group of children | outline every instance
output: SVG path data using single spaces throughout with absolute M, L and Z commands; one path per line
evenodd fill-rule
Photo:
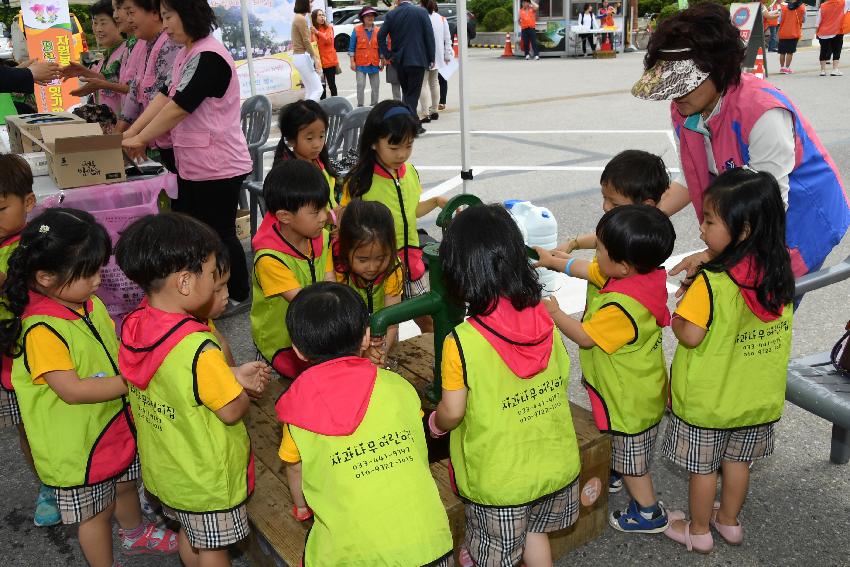
M 568 316 L 543 294 L 517 225 L 501 205 L 471 207 L 455 215 L 439 250 L 449 300 L 467 306 L 468 317 L 442 345 L 442 401 L 426 418 L 413 386 L 383 366 L 398 331 L 370 337 L 370 314 L 424 292 L 427 284 L 415 219 L 446 203 L 441 197 L 422 200 L 418 173 L 408 161 L 419 126 L 417 117 L 400 102 L 384 101 L 373 107 L 362 131 L 359 162 L 338 187 L 324 147 L 328 118 L 316 103 L 302 100 L 282 110 L 282 143 L 262 189 L 267 213 L 254 239 L 252 333 L 262 361 L 237 366 L 212 322 L 227 302 L 228 259 L 216 234 L 197 220 L 173 213 L 142 217 L 123 232 L 114 249 L 118 265 L 147 294 L 142 304 L 124 319 L 119 336 L 95 292 L 112 247 L 106 232 L 87 212 L 50 208 L 26 223 L 34 204 L 25 164 L 14 156 L 0 156 L 0 247 L 5 275 L 0 347 L 3 353 L 3 415 L 16 415 L 47 497 L 54 496 L 64 523 L 77 523 L 84 557 L 95 567 L 114 565 L 110 524 L 114 516 L 126 551 L 178 552 L 185 565 L 228 565 L 227 546 L 244 538 L 248 529 L 245 502 L 253 490 L 253 456 L 243 417 L 271 380 L 271 369 L 295 381 L 275 405 L 283 430 L 279 456 L 285 464 L 296 520 L 315 518 L 303 552 L 306 565 L 452 565 L 454 547 L 447 517 L 429 468 L 425 436 L 449 436 L 453 486 L 467 505 L 461 564 L 552 565 L 547 534 L 578 520 L 580 457 L 567 397 L 570 360 L 559 333 L 580 345 L 582 371 L 597 426 L 613 434 L 613 467 L 633 498 L 627 509 L 610 515 L 611 526 L 624 531 L 666 534 L 696 551 L 711 551 L 710 524 L 731 544 L 743 538 L 737 518 L 748 488 L 749 463 L 773 452 L 773 424 L 781 415 L 791 329 L 793 282 L 784 237 L 784 210 L 778 187 L 769 175 L 742 169 L 720 174 L 706 194 L 701 234 L 712 258 L 693 278 L 671 321 L 679 343 L 668 380 L 660 330 L 671 323 L 663 264 L 673 250 L 673 224 L 655 207 L 670 181 L 660 157 L 634 150 L 615 156 L 602 173 L 603 215 L 594 234 L 575 237 L 554 251 L 538 250 L 540 265 L 588 280 L 588 306 L 581 321 Z M 657 503 L 649 469 L 651 453 L 668 402 L 672 413 L 661 451 L 691 472 L 690 521 Z M 178 534 L 142 521 L 136 484 L 137 478 L 180 528 Z M 593 262 L 571 256 L 578 247 L 597 250 Z M 721 503 L 714 504 L 717 470 L 724 470 Z

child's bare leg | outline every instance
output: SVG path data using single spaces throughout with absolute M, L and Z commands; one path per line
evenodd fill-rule
M 222 549 L 206 550 L 199 550 L 199 555 L 200 559 L 199 563 L 199 567 L 230 567 L 231 565 L 230 557 L 227 548 Z
M 200 555 L 198 550 L 192 547 L 186 535 L 185 531 L 182 527 L 178 534 L 178 552 L 182 562 L 185 567 L 198 567 L 200 564 Z
M 738 525 L 737 518 L 743 506 L 748 490 L 750 471 L 748 462 L 728 461 L 723 460 L 722 464 L 723 474 L 721 492 L 721 506 L 716 519 L 720 524 L 732 526 Z
M 637 476 L 623 475 L 622 477 L 625 485 L 630 495 L 641 507 L 646 508 L 654 505 L 657 502 L 651 477 L 648 473 L 642 476 Z
M 530 532 L 526 534 L 526 543 L 523 555 L 523 560 L 526 567 L 550 567 L 553 565 L 549 540 L 547 533 L 536 533 Z
M 691 520 L 690 533 L 695 535 L 699 535 L 709 533 L 709 522 L 713 509 L 713 505 L 716 493 L 717 473 L 714 472 L 709 474 L 699 474 L 691 473 L 689 485 L 689 500 Z
M 428 333 L 434 331 L 434 326 L 432 318 L 429 316 L 422 316 L 414 319 L 414 321 L 418 326 L 423 333 Z
M 78 530 L 78 537 L 83 554 L 91 567 L 112 567 L 114 558 L 113 554 L 112 527 L 111 523 L 115 505 L 113 503 L 98 514 L 80 523 Z
M 127 481 L 117 483 L 117 492 L 114 516 L 120 527 L 126 530 L 132 530 L 140 526 L 142 522 L 141 506 L 135 481 Z

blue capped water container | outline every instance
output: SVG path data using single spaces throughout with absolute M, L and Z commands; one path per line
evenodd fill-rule
M 506 200 L 503 204 L 518 225 L 526 245 L 531 247 L 538 246 L 548 250 L 553 249 L 557 246 L 557 240 L 558 232 L 557 221 L 552 213 L 546 207 L 536 206 L 527 200 Z M 540 281 L 543 286 L 544 295 L 549 295 L 557 289 L 558 283 L 558 277 L 556 273 L 544 268 L 538 268 L 537 270 Z

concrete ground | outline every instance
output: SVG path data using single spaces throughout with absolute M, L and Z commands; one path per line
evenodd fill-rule
M 628 91 L 641 72 L 642 53 L 624 54 L 613 60 L 500 60 L 496 50 L 471 50 L 469 76 L 474 179 L 468 190 L 490 202 L 519 197 L 549 208 L 558 220 L 560 240 L 593 229 L 601 213 L 598 179 L 605 162 L 622 149 L 639 148 L 658 153 L 673 171 L 679 166 L 671 139 L 668 105 L 634 100 Z M 691 554 L 662 536 L 633 536 L 607 529 L 599 539 L 555 562 L 565 566 L 685 564 L 703 566 L 726 565 L 850 565 L 850 539 L 847 534 L 850 505 L 850 468 L 828 463 L 830 424 L 791 405 L 777 426 L 777 449 L 773 457 L 754 466 L 749 497 L 741 517 L 747 535 L 742 547 L 730 547 L 719 541 L 709 557 Z M 0 557 L 13 566 L 84 565 L 73 528 L 34 528 L 31 519 L 36 483 L 21 459 L 14 430 L 0 430 Z M 770 78 L 792 98 L 814 126 L 845 178 L 850 183 L 850 115 L 845 110 L 850 77 L 817 77 L 817 52 L 806 48 L 795 57 L 795 74 Z M 460 150 L 457 77 L 450 81 L 448 108 L 416 143 L 412 160 L 422 177 L 426 195 L 459 193 Z M 848 282 L 808 295 L 795 317 L 793 356 L 827 350 L 839 336 L 850 314 Z M 687 509 L 687 475 L 660 456 L 655 460 L 654 477 L 658 496 L 671 508 Z M 241 362 L 254 358 L 247 314 L 219 323 Z M 676 255 L 700 249 L 696 219 L 690 207 L 673 218 L 677 232 Z M 573 311 L 581 309 L 583 289 L 565 282 L 558 298 Z M 125 567 L 180 565 L 177 558 L 139 557 L 124 559 Z M 573 362 L 571 396 L 580 404 L 588 403 L 578 384 L 577 350 L 569 344 Z M 346 70 L 338 79 L 341 95 L 353 97 L 354 75 Z M 826 263 L 834 263 L 850 255 L 850 238 L 845 238 Z M 611 509 L 625 506 L 628 498 L 622 493 L 611 498 Z M 439 238 L 432 214 L 420 224 Z M 664 338 L 668 356 L 672 356 L 674 341 L 670 335 Z M 389 85 L 381 83 L 382 99 L 389 95 Z M 770 54 L 769 66 L 777 67 L 775 54 Z

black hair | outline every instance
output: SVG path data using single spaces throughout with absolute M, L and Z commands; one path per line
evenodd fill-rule
M 642 203 L 646 200 L 651 200 L 658 204 L 664 192 L 668 189 L 670 182 L 669 174 L 662 158 L 654 154 L 640 150 L 626 150 L 618 154 L 607 163 L 601 175 L 600 184 L 608 184 L 614 191 L 635 203 Z
M 348 286 L 332 282 L 319 282 L 301 290 L 290 304 L 286 316 L 286 324 L 293 345 L 313 364 L 344 356 L 357 356 L 368 326 L 370 318 L 365 302 L 353 289 Z
M 22 328 L 21 318 L 29 302 L 29 292 L 35 289 L 37 272 L 42 271 L 56 274 L 59 286 L 64 287 L 78 279 L 92 277 L 107 263 L 112 252 L 111 240 L 105 228 L 88 212 L 66 208 L 54 208 L 46 210 L 34 218 L 21 233 L 19 245 L 10 258 L 6 280 L 2 290 L 4 295 L 2 303 L 11 314 L 11 318 L 0 320 L 0 352 L 13 357 L 20 355 L 19 339 Z
M 89 13 L 92 19 L 99 15 L 105 15 L 114 20 L 113 14 L 114 12 L 113 6 L 111 0 L 100 0 L 90 6 Z
M 215 276 L 218 280 L 231 271 L 231 261 L 229 252 L 227 246 L 222 245 L 216 255 L 216 271 Z
M 128 1 L 132 3 L 137 7 L 145 12 L 154 13 L 158 16 L 160 15 L 158 1 L 156 0 L 124 0 L 122 4 Z
M 659 267 L 672 253 L 675 241 L 675 230 L 669 218 L 660 210 L 654 206 L 639 204 L 616 207 L 605 213 L 598 223 L 596 230 L 597 237 L 606 249 L 611 260 L 615 262 L 624 262 L 635 267 L 638 273 L 645 274 Z
M 310 13 L 310 0 L 295 0 L 293 8 L 294 13 L 304 15 Z
M 134 281 L 147 293 L 158 291 L 168 276 L 179 271 L 187 271 L 197 274 L 202 273 L 202 267 L 212 253 L 217 257 L 223 247 L 218 235 L 206 224 L 187 215 L 176 213 L 162 213 L 155 215 L 147 215 L 133 222 L 121 235 L 116 246 L 115 254 L 117 264 L 130 280 Z
M 386 277 L 393 273 L 400 265 L 396 253 L 397 247 L 394 220 L 388 207 L 382 203 L 358 199 L 353 201 L 346 207 L 340 223 L 338 235 L 339 249 L 339 256 L 337 260 L 337 270 L 343 273 L 348 273 L 362 288 L 367 282 L 358 282 L 357 275 L 351 272 L 350 261 L 351 255 L 360 247 L 375 242 L 381 245 L 388 252 L 390 260 L 386 269 L 382 275 Z
M 6 197 L 10 195 L 18 196 L 23 199 L 28 195 L 33 193 L 33 176 L 32 171 L 29 165 L 20 155 L 9 153 L 0 154 L 0 196 Z
M 440 248 L 440 259 L 447 291 L 458 303 L 467 303 L 469 316 L 486 315 L 493 311 L 500 297 L 509 299 L 514 308 L 519 310 L 535 306 L 540 302 L 542 288 L 535 270 L 531 267 L 520 230 L 511 216 L 502 205 L 472 206 L 455 216 L 448 228 Z
M 710 2 L 704 2 L 679 12 L 661 22 L 650 38 L 644 61 L 645 70 L 653 67 L 660 58 L 660 50 L 689 48 L 694 62 L 699 69 L 708 73 L 718 92 L 723 93 L 731 86 L 740 83 L 741 69 L 745 54 L 745 48 L 738 29 L 731 22 L 728 7 Z
M 760 304 L 775 315 L 794 297 L 795 283 L 786 242 L 786 216 L 781 194 L 777 181 L 769 172 L 758 172 L 745 168 L 737 168 L 725 171 L 710 184 L 704 195 L 704 209 L 710 206 L 726 226 L 732 242 L 718 255 L 703 267 L 712 272 L 727 271 L 747 257 L 752 257 L 756 273 L 761 275 L 761 281 L 756 289 L 756 296 Z
M 322 107 L 314 100 L 305 99 L 288 104 L 280 111 L 279 122 L 279 127 L 281 134 L 281 138 L 276 148 L 273 167 L 287 159 L 299 159 L 288 146 L 287 142 L 294 145 L 299 132 L 317 120 L 323 121 L 327 133 L 329 125 L 329 117 Z M 319 155 L 319 160 L 331 177 L 336 177 L 337 173 L 329 158 L 327 140 Z
M 420 0 L 420 5 L 427 10 L 430 15 L 437 11 L 437 6 L 435 0 Z
M 263 186 L 263 196 L 268 211 L 273 214 L 282 210 L 295 213 L 304 206 L 313 206 L 319 210 L 329 204 L 330 188 L 322 172 L 314 165 L 302 160 L 287 160 L 272 168 L 265 178 Z
M 420 125 L 416 117 L 403 102 L 394 100 L 384 100 L 375 105 L 369 113 L 364 124 L 361 135 L 359 147 L 359 160 L 345 178 L 349 194 L 352 199 L 361 197 L 369 191 L 376 162 L 376 152 L 374 147 L 382 138 L 388 138 L 388 144 L 400 144 L 409 139 L 413 141 L 418 135 Z M 406 113 L 397 109 L 390 117 L 384 118 L 387 113 L 396 108 L 408 110 Z
M 163 5 L 169 9 L 177 13 L 181 21 L 185 33 L 194 41 L 202 39 L 210 35 L 214 29 L 218 27 L 217 19 L 207 0 L 153 0 L 157 10 L 161 10 Z

